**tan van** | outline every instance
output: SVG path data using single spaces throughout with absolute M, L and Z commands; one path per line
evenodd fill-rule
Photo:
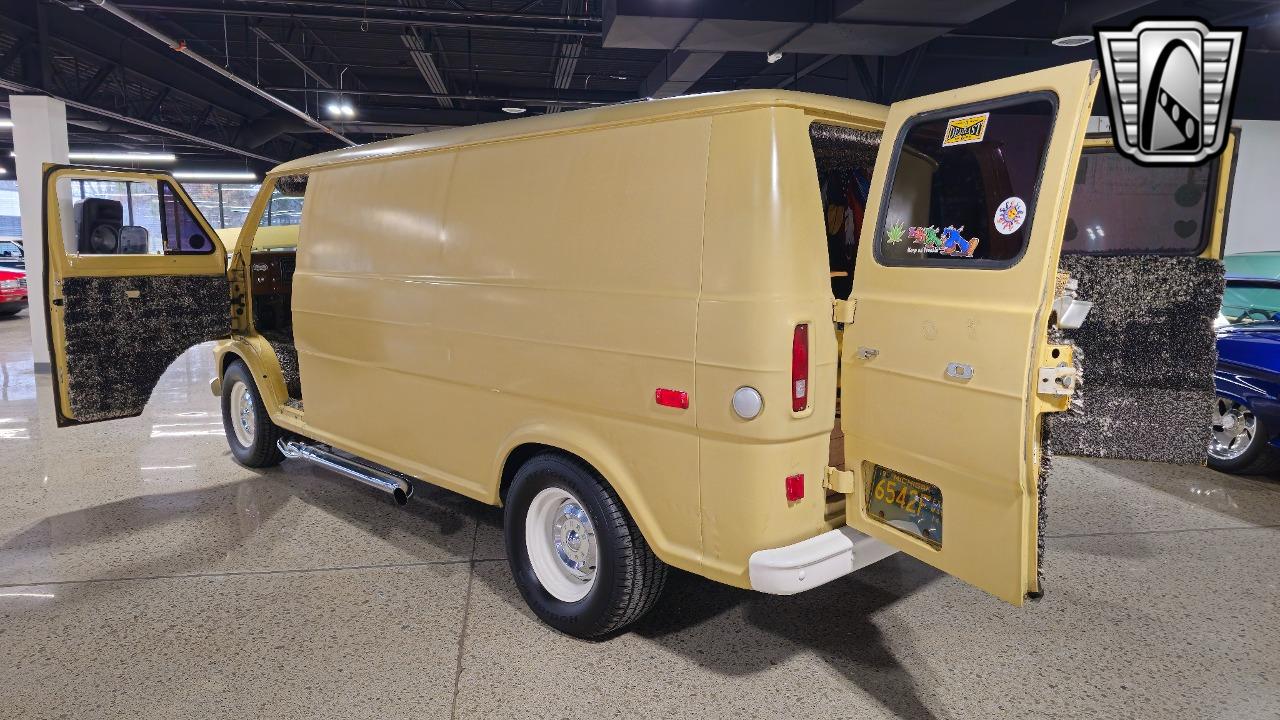
M 787 595 L 821 585 L 900 550 L 1015 604 L 1040 591 L 1042 496 L 1053 441 L 1075 452 L 1190 462 L 1205 449 L 1212 366 L 1148 388 L 1152 420 L 1124 430 L 1113 420 L 1133 410 L 1121 401 L 1064 413 L 1082 400 L 1069 335 L 1088 311 L 1083 285 L 1058 272 L 1068 209 L 1098 76 L 1091 63 L 1079 63 L 886 106 L 786 91 L 741 91 L 637 103 L 428 133 L 287 162 L 269 174 L 233 249 L 225 246 L 173 180 L 159 173 L 53 166 L 47 170 L 47 293 L 59 423 L 64 425 L 138 415 L 164 369 L 192 344 L 215 339 L 227 440 L 240 463 L 261 468 L 291 457 L 318 463 L 404 499 L 423 481 L 505 508 L 507 549 L 516 582 L 534 612 L 562 632 L 593 638 L 629 624 L 654 605 L 669 565 L 740 587 Z M 1123 395 L 1126 361 L 1153 375 L 1214 340 L 1209 324 L 1164 353 L 1096 350 Z M 1223 219 L 1217 213 L 1209 239 L 1186 258 L 1205 265 L 1211 298 Z M 1133 281 L 1175 287 L 1188 277 L 1155 263 Z M 1045 431 L 1050 412 L 1075 420 Z M 1088 260 L 1129 262 L 1105 252 Z

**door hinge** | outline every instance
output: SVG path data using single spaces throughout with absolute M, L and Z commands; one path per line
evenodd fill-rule
M 848 470 L 844 470 L 834 467 L 829 466 L 826 468 L 823 486 L 828 489 L 838 493 L 847 494 L 853 493 L 855 489 L 856 476 L 855 472 Z
M 833 320 L 838 323 L 847 324 L 851 324 L 855 321 L 856 307 L 856 299 L 842 300 L 833 300 Z

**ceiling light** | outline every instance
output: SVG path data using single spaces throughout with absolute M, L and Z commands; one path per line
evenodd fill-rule
M 344 103 L 340 108 L 340 111 L 343 116 L 350 117 L 354 117 L 355 111 L 353 107 L 349 104 Z
M 1051 41 L 1053 45 L 1060 47 L 1076 47 L 1091 43 L 1094 39 L 1092 35 L 1069 35 L 1067 36 L 1059 37 Z
M 334 102 L 330 102 L 326 107 L 327 111 L 332 115 L 336 116 L 341 114 L 341 108 L 338 103 Z
M 2 118 L 4 119 L 0 119 L 0 128 L 13 128 L 13 120 L 6 118 Z
M 71 152 L 67 155 L 69 160 L 82 160 L 139 163 L 167 163 L 176 161 L 176 156 L 171 153 L 143 153 L 82 151 L 84 152 Z
M 772 64 L 777 62 L 782 59 L 783 55 L 782 51 L 774 51 L 766 54 L 766 59 L 767 63 Z
M 506 113 L 515 115 L 518 114 L 522 114 L 526 112 L 528 108 L 513 106 L 505 106 L 500 109 Z
M 248 171 L 180 171 L 182 170 L 173 172 L 173 178 L 180 180 L 188 180 L 257 181 L 257 176 L 254 172 Z
M 8 174 L 7 173 L 7 169 L 3 167 L 0 167 L 0 175 Z

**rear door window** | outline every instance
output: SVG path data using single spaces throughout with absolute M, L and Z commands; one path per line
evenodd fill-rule
M 1208 189 L 1215 186 L 1216 163 L 1206 163 L 1196 166 L 1142 166 L 1108 148 L 1088 148 L 1080 159 L 1068 220 L 1064 234 L 1063 253 L 1103 255 L 1198 255 L 1205 247 L 1210 226 Z
M 882 236 L 877 239 L 876 256 L 884 265 L 1000 268 L 1012 265 L 1023 254 L 1034 217 L 1038 183 L 1057 109 L 1052 94 L 1033 94 L 1012 99 L 974 114 L 954 111 L 919 116 L 908 126 L 894 167 Z

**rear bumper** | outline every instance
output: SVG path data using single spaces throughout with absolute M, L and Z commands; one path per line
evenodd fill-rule
M 874 563 L 898 551 L 895 547 L 845 526 L 785 547 L 757 551 L 751 555 L 749 561 L 749 576 L 752 589 L 770 594 L 789 595 L 812 589 Z
M 0 297 L 0 312 L 14 312 L 19 311 L 24 308 L 28 307 L 28 300 L 26 296 L 19 298 Z

